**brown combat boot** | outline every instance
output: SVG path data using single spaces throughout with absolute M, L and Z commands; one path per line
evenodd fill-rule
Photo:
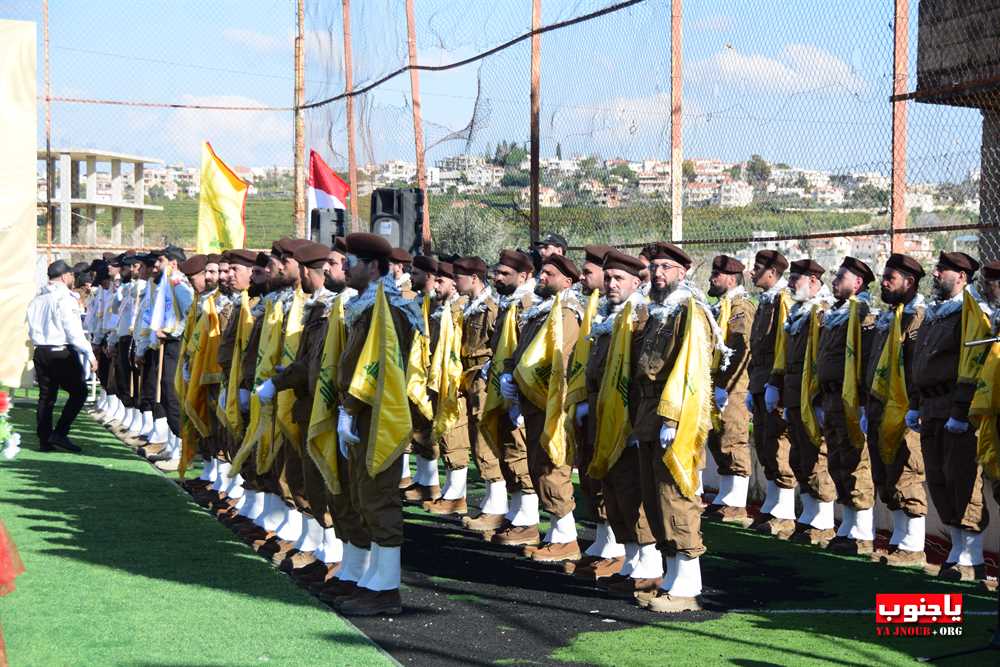
M 405 477 L 401 478 L 398 488 L 404 490 L 410 487 L 413 483 L 413 479 L 410 475 Z
M 950 581 L 958 581 L 973 582 L 985 579 L 985 564 L 980 564 L 975 566 L 963 565 L 956 563 L 947 567 L 943 567 L 939 573 L 939 578 Z
M 491 539 L 493 543 L 510 546 L 535 545 L 540 542 L 540 536 L 537 525 L 533 526 L 515 526 L 511 525 L 503 530 L 495 533 Z
M 462 524 L 464 528 L 477 532 L 483 533 L 494 532 L 501 529 L 505 520 L 505 515 L 501 514 L 491 514 L 481 513 L 478 517 L 472 518 L 467 516 L 463 518 Z
M 901 568 L 923 569 L 926 565 L 926 556 L 924 551 L 914 552 L 896 548 L 894 551 L 881 555 L 880 562 L 889 566 Z
M 567 561 L 563 563 L 563 569 L 564 573 L 573 575 L 583 571 L 590 567 L 594 563 L 602 559 L 598 556 L 595 556 L 584 554 L 578 561 Z
M 660 613 L 677 613 L 689 611 L 700 611 L 702 608 L 699 601 L 696 597 L 680 597 L 672 596 L 665 591 L 661 591 L 656 596 L 649 599 L 648 604 L 644 605 L 646 609 L 653 612 Z
M 541 562 L 560 562 L 570 560 L 576 560 L 580 558 L 580 551 L 578 543 L 575 539 L 574 541 L 567 543 L 552 543 L 546 544 L 533 551 L 530 556 L 534 561 Z
M 413 484 L 402 491 L 404 501 L 417 504 L 436 499 L 440 496 L 440 487 L 436 485 L 434 486 L 425 486 L 417 484 Z
M 792 536 L 791 541 L 801 544 L 808 544 L 825 548 L 835 536 L 835 531 L 832 529 L 818 529 L 811 526 L 799 526 L 799 528 Z
M 845 537 L 831 540 L 827 546 L 827 550 L 842 555 L 865 555 L 872 554 L 874 550 L 874 543 L 870 540 L 861 540 Z
M 399 590 L 395 589 L 387 591 L 373 591 L 359 587 L 359 594 L 352 596 L 339 605 L 338 610 L 342 615 L 353 616 L 397 615 L 402 613 L 402 605 Z
M 787 540 L 791 538 L 795 531 L 795 521 L 790 519 L 782 519 L 771 517 L 770 519 L 759 524 L 755 530 L 760 533 L 777 537 L 782 540 Z
M 462 498 L 450 500 L 442 498 L 430 501 L 425 501 L 422 506 L 424 510 L 436 515 L 451 515 L 456 514 L 465 516 L 468 511 L 466 498 Z
M 614 558 L 603 558 L 593 562 L 588 565 L 581 568 L 576 568 L 574 575 L 581 578 L 589 579 L 595 581 L 600 579 L 609 577 L 614 574 L 618 573 L 624 564 L 624 557 L 618 557 Z

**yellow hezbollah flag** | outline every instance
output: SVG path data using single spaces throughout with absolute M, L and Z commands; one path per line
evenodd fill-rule
M 346 329 L 344 321 L 344 298 L 336 298 L 332 306 L 322 353 L 320 371 L 313 399 L 307 435 L 307 452 L 319 470 L 329 490 L 334 494 L 342 494 L 338 473 L 338 441 L 336 427 L 338 412 L 338 399 L 335 383 L 341 358 L 346 341 Z
M 817 373 L 817 357 L 819 345 L 820 325 L 820 309 L 813 305 L 810 317 L 800 391 L 800 411 L 803 425 L 811 443 L 817 447 L 822 445 L 822 433 L 814 411 L 813 403 L 820 393 L 819 383 Z
M 860 416 L 861 410 L 859 389 L 862 378 L 861 358 L 862 348 L 861 322 L 859 315 L 859 303 L 856 297 L 851 297 L 849 303 L 849 311 L 845 351 L 845 367 L 842 399 L 849 439 L 855 448 L 860 449 L 865 445 L 866 434 L 861 431 L 860 422 Z
M 507 309 L 501 328 L 497 346 L 489 371 L 486 400 L 482 409 L 479 426 L 481 434 L 493 453 L 498 456 L 501 454 L 502 440 L 500 429 L 501 420 L 506 413 L 505 401 L 500 393 L 500 377 L 503 372 L 505 362 L 516 348 L 518 338 L 516 325 L 518 314 L 517 304 L 513 304 Z
M 717 322 L 720 332 L 720 338 L 724 343 L 728 338 L 728 329 L 731 316 L 732 298 L 724 296 L 719 299 L 719 314 L 717 318 Z M 722 430 L 721 412 L 713 399 L 711 406 L 711 412 L 713 428 L 717 430 Z M 723 356 L 721 350 L 716 349 L 713 354 L 711 371 L 716 372 L 720 369 Z
M 428 379 L 427 372 L 431 362 L 431 357 L 428 337 L 419 331 L 415 330 L 411 343 L 407 366 L 407 395 L 410 400 L 418 409 L 425 419 L 430 420 L 434 419 L 433 405 L 428 393 Z M 429 331 L 429 321 L 430 299 L 429 294 L 424 294 L 422 306 L 423 323 L 425 332 Z
M 775 341 L 773 373 L 784 374 L 786 362 L 787 338 L 787 333 L 784 326 L 789 314 L 791 297 L 784 289 L 779 296 L 778 309 L 778 317 L 775 325 L 777 328 Z
M 245 205 L 249 184 L 241 179 L 216 155 L 208 142 L 202 142 L 202 156 L 196 249 L 197 253 L 218 253 L 225 249 L 240 248 L 244 246 L 246 235 L 244 216 Z
M 1000 434 L 998 430 L 997 420 L 1000 415 L 1000 365 L 1000 342 L 987 346 L 988 354 L 981 371 L 970 409 L 970 421 L 978 425 L 977 442 L 977 458 L 986 475 L 994 481 L 1000 480 Z
M 305 293 L 300 289 L 296 289 L 285 323 L 280 366 L 286 367 L 293 362 L 297 355 L 303 326 L 304 306 L 306 299 Z M 301 428 L 294 420 L 292 410 L 295 400 L 294 389 L 287 389 L 276 394 L 276 423 L 282 437 L 298 450 L 301 437 Z M 275 456 L 282 443 L 276 438 L 276 445 L 271 455 Z
M 712 399 L 710 372 L 712 346 L 710 324 L 693 298 L 688 299 L 684 339 L 660 398 L 657 414 L 678 424 L 676 439 L 665 451 L 662 459 L 684 495 L 693 499 L 697 497 L 698 481 L 698 471 L 704 445 L 711 427 L 710 403 Z
M 576 404 L 587 400 L 587 392 L 585 378 L 585 371 L 592 345 L 590 338 L 590 332 L 597 310 L 600 296 L 598 290 L 594 290 L 590 295 L 582 320 L 579 335 L 570 360 L 567 372 L 566 406 L 571 410 Z
M 233 315 L 238 318 L 231 366 L 228 380 L 225 407 L 221 419 L 227 426 L 232 436 L 242 441 L 244 424 L 239 402 L 239 388 L 241 377 L 241 361 L 247 348 L 254 323 L 247 292 L 242 291 L 239 311 Z
M 274 402 L 262 404 L 255 392 L 250 398 L 250 415 L 246 433 L 238 451 L 232 462 L 231 476 L 236 476 L 249 455 L 257 447 L 257 466 L 259 472 L 266 472 L 274 461 L 270 456 L 274 435 Z M 282 304 L 269 300 L 266 304 L 260 338 L 254 381 L 255 386 L 272 377 L 281 357 L 281 336 L 284 313 Z
M 988 317 L 976 301 L 969 289 L 964 290 L 961 316 L 962 320 L 962 342 L 984 339 L 990 335 L 990 323 Z M 958 372 L 958 383 L 962 382 L 974 384 L 978 382 L 980 371 L 990 351 L 987 345 L 968 347 L 961 345 Z
M 197 437 L 206 438 L 210 437 L 209 412 L 211 408 L 208 398 L 208 383 L 204 381 L 214 374 L 219 374 L 218 351 L 220 340 L 220 324 L 213 293 L 205 301 L 205 311 L 199 319 L 198 331 L 192 336 L 195 346 L 189 361 L 190 378 L 184 400 L 184 413 L 187 418 L 186 424 L 191 424 Z M 197 451 L 194 439 L 183 438 L 182 443 L 182 451 L 179 469 L 182 479 L 185 470 Z
M 451 306 L 445 303 L 440 320 L 439 334 L 431 365 L 431 374 L 436 380 L 437 404 L 433 422 L 433 438 L 436 442 L 456 424 L 460 416 L 459 393 L 463 370 L 461 359 L 462 324 L 460 316 L 456 322 Z
M 890 464 L 894 459 L 905 434 L 905 415 L 909 408 L 909 401 L 906 386 L 904 360 L 902 349 L 903 335 L 901 321 L 904 307 L 901 303 L 896 308 L 890 331 L 879 357 L 874 374 L 870 393 L 883 404 L 883 414 L 878 430 L 878 447 L 881 460 L 886 464 Z
M 412 423 L 406 391 L 406 375 L 401 348 L 381 281 L 378 286 L 369 332 L 355 369 L 349 389 L 350 394 L 371 407 L 371 424 L 367 439 L 366 465 L 369 475 L 373 478 L 396 460 L 409 442 L 412 434 Z
M 596 406 L 596 418 L 597 430 L 594 448 L 594 454 L 587 472 L 594 479 L 603 479 L 609 470 L 618 460 L 624 448 L 626 439 L 631 429 L 628 408 L 628 400 L 631 372 L 632 319 L 633 304 L 629 300 L 615 321 Z
M 572 452 L 568 447 L 565 430 L 565 416 L 566 372 L 563 357 L 563 339 L 561 306 L 563 294 L 557 294 L 551 309 L 542 327 L 526 348 L 513 374 L 521 391 L 532 404 L 545 411 L 546 418 L 540 444 L 554 465 L 569 465 L 572 461 Z

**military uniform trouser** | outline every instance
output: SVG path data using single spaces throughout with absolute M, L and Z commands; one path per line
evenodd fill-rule
M 767 412 L 763 393 L 754 393 L 753 398 L 753 438 L 759 461 L 764 469 L 766 479 L 775 482 L 779 488 L 794 488 L 796 483 L 795 476 L 790 463 L 790 444 L 787 434 L 787 426 L 779 410 Z
M 880 498 L 890 511 L 902 510 L 911 517 L 926 516 L 928 508 L 925 484 L 925 469 L 919 434 L 904 428 L 904 434 L 901 442 L 888 463 L 883 461 L 879 440 L 878 431 L 882 415 L 881 405 L 873 401 L 869 401 L 868 412 L 868 446 L 874 482 Z
M 869 452 L 864 442 L 859 448 L 850 441 L 846 415 L 843 409 L 843 402 L 839 393 L 823 393 L 824 424 L 822 428 L 823 436 L 827 446 L 829 473 L 834 482 L 837 495 L 837 502 L 845 506 L 858 510 L 871 509 L 874 505 L 875 497 Z
M 411 405 L 411 416 L 413 428 L 410 450 L 413 454 L 429 460 L 435 460 L 439 458 L 440 454 L 440 449 L 438 443 L 434 441 L 432 432 L 433 428 L 432 422 L 426 419 L 416 408 Z
M 301 448 L 302 476 L 304 491 L 308 513 L 325 528 L 329 528 L 333 526 L 330 504 L 330 493 L 325 481 L 319 469 L 313 460 L 306 447 L 306 436 L 303 435 Z
M 534 493 L 534 484 L 529 470 L 526 437 L 525 429 L 514 427 L 507 414 L 502 414 L 499 420 L 499 433 L 501 441 L 501 449 L 499 458 L 502 472 L 509 492 Z
M 469 438 L 481 478 L 487 483 L 494 482 L 510 477 L 503 469 L 500 458 L 493 450 L 479 431 L 480 418 L 487 395 L 487 383 L 477 376 L 464 398 L 468 417 L 468 428 Z
M 975 532 L 984 531 L 989 523 L 989 516 L 984 500 L 984 482 L 982 470 L 977 461 L 977 440 L 975 431 L 971 426 L 965 433 L 955 434 L 944 430 L 945 418 L 929 418 L 921 420 L 920 436 L 928 486 L 933 503 L 944 524 Z
M 574 490 L 572 480 L 572 465 L 555 465 L 541 444 L 541 436 L 544 429 L 545 416 L 544 412 L 532 410 L 524 415 L 527 446 L 528 467 L 535 492 L 539 497 L 539 505 L 554 518 L 564 517 L 575 509 Z
M 459 415 L 455 424 L 441 439 L 439 446 L 440 452 L 447 470 L 456 470 L 468 467 L 470 459 L 472 438 L 470 431 L 470 421 L 477 423 L 469 418 L 467 401 L 465 395 L 459 395 L 458 400 Z
M 125 407 L 132 408 L 136 407 L 135 397 L 137 397 L 139 380 L 132 365 L 131 356 L 132 336 L 120 338 L 115 347 L 116 381 L 116 389 L 117 395 Z
M 698 557 L 706 552 L 701 531 L 701 517 L 702 509 L 700 498 L 689 498 L 684 496 L 663 460 L 664 451 L 658 441 L 648 442 L 639 443 L 639 472 L 642 503 L 654 537 L 659 549 L 669 557 L 681 554 L 691 558 Z
M 351 501 L 360 513 L 363 526 L 371 541 L 383 547 L 398 547 L 403 545 L 403 523 L 401 494 L 398 487 L 402 469 L 402 459 L 401 454 L 385 469 L 372 477 L 368 474 L 367 463 L 368 436 L 371 422 L 371 409 L 365 409 L 356 417 L 357 429 L 361 436 L 361 442 L 349 448 L 350 485 Z
M 274 470 L 278 475 L 278 481 L 282 491 L 282 497 L 288 505 L 304 512 L 310 512 L 309 500 L 306 494 L 303 464 L 303 453 L 299 447 L 286 440 L 278 454 L 278 459 L 275 463 Z
M 141 381 L 141 387 L 139 405 L 140 410 L 144 412 L 152 412 L 155 419 L 164 416 L 162 407 L 156 402 L 158 377 L 158 352 L 153 350 L 147 350 L 142 356 Z
M 790 455 L 790 462 L 801 492 L 809 494 L 821 502 L 831 502 L 837 499 L 836 488 L 828 469 L 827 446 L 823 440 L 817 445 L 811 441 L 804 425 L 800 408 L 788 408 L 787 420 L 791 446 Z
M 752 459 L 749 447 L 749 428 L 750 414 L 745 405 L 746 391 L 734 391 L 729 396 L 727 404 L 721 414 L 721 429 L 713 429 L 708 436 L 708 448 L 716 462 L 719 475 L 749 477 L 753 469 Z
M 591 393 L 588 397 L 588 404 L 594 407 L 594 413 L 584 418 L 582 427 L 577 427 L 574 415 L 575 409 L 569 412 L 567 428 L 575 429 L 576 447 L 576 467 L 578 471 L 580 492 L 587 503 L 589 513 L 596 521 L 603 522 L 608 521 L 607 509 L 602 480 L 591 477 L 588 470 L 595 452 L 595 445 L 597 434 L 596 409 L 597 403 L 597 395 Z
M 619 458 L 601 481 L 606 509 L 607 519 L 619 543 L 637 543 L 641 545 L 654 544 L 656 540 L 644 510 L 641 485 L 635 483 L 640 477 L 640 449 L 636 446 L 625 448 Z
M 364 525 L 360 510 L 356 505 L 351 490 L 352 483 L 350 461 L 337 451 L 337 477 L 340 486 L 339 493 L 331 493 L 329 497 L 329 505 L 332 513 L 333 523 L 337 536 L 343 541 L 362 549 L 370 549 L 371 538 Z

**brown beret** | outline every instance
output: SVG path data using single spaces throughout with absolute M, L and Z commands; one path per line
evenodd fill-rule
M 875 274 L 867 264 L 857 258 L 846 256 L 841 263 L 841 267 L 847 269 L 856 275 L 862 278 L 864 284 L 868 285 L 876 280 Z
M 294 254 L 296 250 L 312 242 L 305 239 L 283 238 L 277 242 L 280 253 L 279 258 L 283 259 L 290 258 L 294 258 Z
M 624 271 L 639 278 L 641 272 L 647 268 L 638 258 L 626 254 L 612 248 L 607 253 L 604 258 L 603 269 L 606 271 L 610 269 L 616 269 Z
M 613 249 L 611 246 L 602 244 L 596 244 L 584 246 L 585 262 L 589 262 L 597 265 L 602 266 L 605 258 L 609 251 Z
M 296 261 L 305 266 L 311 268 L 322 268 L 324 264 L 328 261 L 329 253 L 329 247 L 323 244 L 309 241 L 296 248 L 293 256 Z
M 776 250 L 770 249 L 765 249 L 757 252 L 755 258 L 755 263 L 760 263 L 765 269 L 770 268 L 774 268 L 779 275 L 784 272 L 789 266 L 788 259 Z
M 639 254 L 639 258 L 644 258 L 650 261 L 654 253 L 655 245 L 653 244 L 646 244 L 641 250 Z
M 394 263 L 407 264 L 412 261 L 412 256 L 404 250 L 400 248 L 393 248 L 389 256 L 389 260 Z
M 820 279 L 827 270 L 814 260 L 807 258 L 794 261 L 790 263 L 791 273 L 802 275 L 810 275 Z
M 416 255 L 411 262 L 411 267 L 419 269 L 427 273 L 434 274 L 438 273 L 438 262 L 432 257 L 421 255 Z
M 722 254 L 714 257 L 712 263 L 712 270 L 716 272 L 727 274 L 740 274 L 744 272 L 745 268 L 742 262 L 735 258 Z
M 339 236 L 335 236 L 332 248 L 332 250 L 340 253 L 345 255 L 348 254 L 346 242 L 344 237 Z
M 911 257 L 900 253 L 892 253 L 886 263 L 885 268 L 894 270 L 909 274 L 919 280 L 925 276 L 925 272 L 919 262 Z
M 650 260 L 661 259 L 667 259 L 675 261 L 680 264 L 686 269 L 689 269 L 693 262 L 690 256 L 675 244 L 661 241 L 650 245 L 648 248 L 650 254 L 647 255 Z
M 116 253 L 110 252 L 105 252 L 101 254 L 104 261 L 109 262 L 117 257 Z
M 224 257 L 229 263 L 248 267 L 252 267 L 255 265 L 258 253 L 244 249 L 232 249 L 225 252 Z
M 938 266 L 944 269 L 974 274 L 980 267 L 980 263 L 969 255 L 959 252 L 941 252 L 939 257 Z
M 574 263 L 568 258 L 562 255 L 553 254 L 549 256 L 543 261 L 542 265 L 551 265 L 561 273 L 575 282 L 579 280 L 580 272 Z
M 206 258 L 207 263 L 212 264 L 218 264 L 223 261 L 223 254 L 218 254 L 213 253 L 207 255 Z
M 258 252 L 254 262 L 256 266 L 263 268 L 267 268 L 269 265 L 270 257 L 267 253 L 260 251 L 262 252 Z
M 451 262 L 439 261 L 437 264 L 437 268 L 436 275 L 440 277 L 445 277 L 455 280 L 455 267 Z
M 500 250 L 499 263 L 512 269 L 515 271 L 525 273 L 531 273 L 534 268 L 530 257 L 526 254 L 520 251 L 511 249 Z
M 982 265 L 981 270 L 981 274 L 984 279 L 991 281 L 995 281 L 1000 280 L 1000 261 L 995 260 Z
M 453 264 L 454 268 L 454 272 L 458 275 L 478 276 L 484 278 L 488 268 L 484 260 L 478 257 L 473 256 L 471 257 L 463 257 L 457 260 Z
M 202 272 L 205 270 L 207 263 L 207 256 L 203 254 L 195 254 L 180 264 L 178 268 L 187 276 L 192 276 Z
M 348 252 L 365 261 L 377 259 L 388 259 L 392 251 L 392 247 L 384 237 L 375 234 L 367 233 L 351 233 L 345 239 Z

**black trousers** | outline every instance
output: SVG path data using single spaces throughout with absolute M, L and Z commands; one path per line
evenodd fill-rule
M 180 435 L 181 427 L 181 416 L 179 399 L 175 391 L 174 380 L 179 360 L 180 346 L 180 341 L 176 339 L 160 340 L 163 351 L 163 370 L 160 382 L 160 392 L 162 409 L 167 419 L 168 426 L 174 435 Z M 158 356 L 154 356 L 154 360 L 158 365 Z M 156 355 L 160 354 L 157 350 Z
M 98 362 L 97 374 L 98 380 L 102 388 L 108 393 L 113 393 L 113 389 L 110 385 L 111 357 L 106 353 L 104 345 L 95 345 L 93 349 Z
M 157 414 L 159 411 L 159 405 L 156 401 L 157 390 L 158 356 L 158 352 L 153 350 L 147 350 L 143 355 L 140 386 L 141 396 L 138 402 L 140 409 L 144 412 L 154 412 L 154 418 L 164 416 L 161 414 Z
M 126 407 L 131 408 L 136 407 L 136 397 L 139 387 L 139 379 L 136 374 L 131 360 L 132 336 L 127 336 L 119 339 L 115 350 L 116 378 L 116 388 L 118 397 Z
M 33 357 L 37 384 L 39 388 L 39 399 L 37 409 L 36 431 L 40 445 L 46 445 L 53 430 L 52 424 L 54 407 L 57 399 L 59 389 L 66 391 L 69 396 L 54 430 L 56 434 L 67 435 L 72 424 L 85 402 L 87 390 L 83 375 L 83 370 L 78 354 L 72 347 L 67 346 L 60 349 L 40 347 L 35 349 Z

